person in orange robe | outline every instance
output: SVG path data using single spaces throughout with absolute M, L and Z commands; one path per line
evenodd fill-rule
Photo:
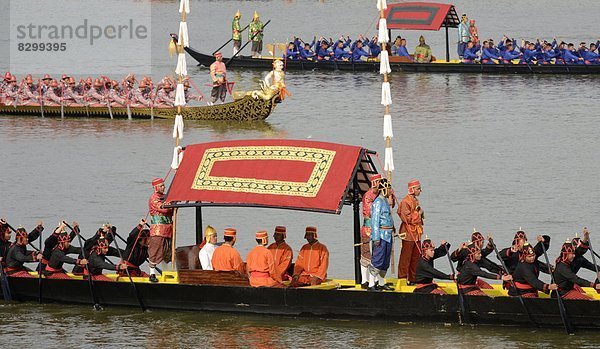
M 316 227 L 306 227 L 304 238 L 309 242 L 302 247 L 296 261 L 292 281 L 292 287 L 298 287 L 312 285 L 319 285 L 326 279 L 329 260 L 329 252 L 326 246 L 321 243 L 317 240 L 317 231 Z
M 216 248 L 213 254 L 211 262 L 214 271 L 232 271 L 236 270 L 244 275 L 246 267 L 238 251 L 233 246 L 236 241 L 236 230 L 232 228 L 227 228 L 224 232 L 224 243 L 220 246 Z
M 276 226 L 274 235 L 273 236 L 276 241 L 268 246 L 268 250 L 272 253 L 275 263 L 275 267 L 282 280 L 288 280 L 292 278 L 287 272 L 292 262 L 293 258 L 293 251 L 289 245 L 285 242 L 286 234 L 286 226 Z
M 421 194 L 421 186 L 419 180 L 413 180 L 408 183 L 408 194 L 402 199 L 397 212 L 402 222 L 400 228 L 400 234 L 405 234 L 403 239 L 398 270 L 398 279 L 407 279 L 409 284 L 414 284 L 416 268 L 421 255 L 420 250 L 420 241 L 423 230 L 422 226 L 424 214 L 417 197 Z
M 246 259 L 250 285 L 254 287 L 283 287 L 282 283 L 281 274 L 276 269 L 275 261 L 271 252 L 265 247 L 268 242 L 268 233 L 265 231 L 260 231 L 255 234 L 257 243 L 258 245 L 249 252 Z

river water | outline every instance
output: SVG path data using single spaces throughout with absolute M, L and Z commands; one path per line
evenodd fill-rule
M 509 244 L 515 231 L 521 226 L 532 238 L 539 233 L 552 236 L 551 259 L 557 255 L 560 243 L 587 225 L 595 241 L 600 228 L 598 110 L 598 76 L 484 76 L 480 75 L 395 73 L 391 76 L 394 129 L 393 145 L 396 169 L 392 178 L 397 193 L 404 193 L 407 180 L 418 177 L 423 185 L 422 205 L 427 214 L 426 234 L 438 242 L 444 238 L 455 246 L 467 239 L 473 227 L 494 235 L 499 247 Z M 382 347 L 596 347 L 597 333 L 582 333 L 576 337 L 565 337 L 561 331 L 411 324 L 376 321 L 350 321 L 203 313 L 150 312 L 142 315 L 131 309 L 107 309 L 97 313 L 86 307 L 1 304 L 0 309 L 0 343 L 19 338 L 19 345 L 57 347 L 121 346 L 126 347 L 363 347 L 375 345 Z M 145 214 L 151 178 L 167 174 L 172 154 L 172 121 L 68 120 L 0 116 L 1 216 L 29 228 L 42 218 L 49 232 L 60 219 L 79 221 L 86 236 L 108 220 L 124 234 Z M 372 73 L 288 72 L 286 81 L 292 96 L 279 105 L 267 121 L 254 123 L 186 122 L 184 144 L 231 139 L 269 138 L 308 139 L 359 145 L 383 153 L 381 92 L 381 76 Z M 230 18 L 239 7 L 244 25 L 255 9 L 272 21 L 266 31 L 266 42 L 282 42 L 294 35 L 302 37 L 374 34 L 375 1 L 191 1 L 192 12 L 188 17 L 191 47 L 210 53 L 229 37 Z M 517 38 L 557 38 L 576 43 L 598 39 L 596 15 L 600 7 L 595 0 L 571 2 L 557 1 L 473 2 L 455 1 L 458 13 L 465 12 L 477 20 L 481 37 L 499 40 L 503 33 Z M 205 208 L 203 221 L 221 231 L 228 226 L 237 227 L 240 232 L 237 246 L 244 257 L 254 244 L 252 233 L 279 225 L 288 226 L 288 242 L 299 251 L 305 225 L 316 225 L 331 253 L 330 276 L 352 278 L 352 210 L 346 207 L 340 216 L 263 209 Z M 173 69 L 175 62 L 167 56 L 167 33 L 177 31 L 178 15 L 176 1 L 152 2 L 152 74 L 155 81 Z M 178 219 L 178 245 L 194 243 L 194 210 L 181 210 Z M 265 72 L 236 69 L 228 74 L 239 89 L 252 89 Z M 195 67 L 188 56 L 189 73 L 207 96 L 208 70 Z M 444 33 L 426 32 L 436 56 L 444 56 Z M 412 48 L 420 33 L 403 32 Z M 0 70 L 10 69 L 7 60 L 1 60 Z M 441 259 L 438 268 L 449 269 Z M 222 51 L 229 57 L 231 46 Z

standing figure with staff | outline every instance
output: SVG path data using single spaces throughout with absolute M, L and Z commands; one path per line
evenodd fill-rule
M 252 58 L 261 58 L 262 53 L 263 39 L 263 28 L 264 26 L 260 19 L 258 12 L 255 11 L 253 18 L 249 26 L 249 38 L 252 42 L 251 53 L 252 51 Z
M 233 55 L 236 55 L 240 49 L 242 40 L 242 31 L 240 23 L 241 15 L 240 11 L 238 10 L 234 16 L 232 23 L 232 29 L 233 51 Z
M 151 217 L 151 223 L 148 241 L 148 248 L 150 275 L 149 280 L 152 282 L 158 282 L 156 275 L 156 266 L 163 261 L 170 262 L 170 246 L 173 230 L 173 223 L 172 219 L 173 213 L 173 209 L 163 207 L 165 201 L 164 194 L 165 186 L 163 178 L 157 178 L 152 181 L 154 192 L 151 196 L 148 203 L 149 209 L 149 213 Z

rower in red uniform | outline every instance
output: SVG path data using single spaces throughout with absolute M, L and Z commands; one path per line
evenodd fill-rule
M 145 262 L 148 257 L 148 247 L 149 229 L 145 229 L 146 221 L 142 218 L 139 223 L 133 228 L 126 240 L 126 248 L 123 257 L 126 259 L 123 261 L 127 266 L 129 270 L 129 275 L 137 277 L 149 277 L 146 273 L 139 268 Z M 121 277 L 126 275 L 126 271 L 119 271 L 118 273 Z
M 6 275 L 14 277 L 34 277 L 29 274 L 30 269 L 25 267 L 23 263 L 30 262 L 41 261 L 42 255 L 36 251 L 30 251 L 25 249 L 29 241 L 28 238 L 28 234 L 24 228 L 20 227 L 16 231 L 16 241 L 8 250 L 6 258 Z
M 519 229 L 516 233 L 513 240 L 512 246 L 508 248 L 502 249 L 499 253 L 501 257 L 504 261 L 508 270 L 508 272 L 512 274 L 517 266 L 520 260 L 520 255 L 524 244 L 528 241 L 526 234 L 523 230 Z M 537 257 L 541 256 L 543 254 L 543 250 L 541 244 L 544 243 L 546 250 L 548 250 L 550 241 L 550 237 L 546 235 L 538 235 L 536 239 L 539 242 L 535 245 L 534 250 Z
M 218 271 L 232 271 L 236 270 L 242 274 L 246 274 L 246 267 L 238 251 L 233 246 L 235 245 L 237 232 L 235 228 L 227 228 L 224 232 L 224 243 L 215 249 L 211 261 L 213 270 Z
M 106 259 L 106 255 L 109 254 L 109 241 L 103 236 L 98 238 L 96 245 L 92 249 L 88 259 L 88 263 L 89 273 L 91 274 L 94 281 L 115 281 L 102 273 L 104 269 L 116 271 L 126 269 L 127 267 L 123 262 L 116 265 L 108 263 Z M 115 253 L 111 251 L 109 255 L 118 256 L 118 252 Z M 84 268 L 84 275 L 88 277 L 88 270 Z
M 273 235 L 275 242 L 269 245 L 268 249 L 273 255 L 275 263 L 275 267 L 282 280 L 288 280 L 292 277 L 288 274 L 288 270 L 292 262 L 293 258 L 293 251 L 289 245 L 285 242 L 286 234 L 286 226 L 276 226 L 275 229 L 274 235 Z
M 549 266 L 536 260 L 536 255 L 532 246 L 527 243 L 525 243 L 520 254 L 521 259 L 514 272 L 512 275 L 516 289 L 513 287 L 509 287 L 508 295 L 515 296 L 520 295 L 521 297 L 530 298 L 538 298 L 538 291 L 541 291 L 547 294 L 557 289 L 557 285 L 545 283 L 538 279 L 540 271 L 549 274 Z
M 488 242 L 485 248 L 483 244 L 485 240 L 482 234 L 474 228 L 471 237 L 471 242 L 481 250 L 482 258 L 479 263 L 480 267 L 486 269 L 490 272 L 496 274 L 500 273 L 502 269 L 498 265 L 487 258 L 488 255 L 494 251 L 491 237 L 488 235 Z M 465 261 L 468 257 L 468 251 L 467 247 L 468 243 L 463 243 L 460 247 L 451 254 L 451 260 L 457 263 L 457 271 L 460 272 Z M 493 289 L 493 287 L 483 280 L 478 278 L 476 283 L 479 288 L 484 289 Z
M 160 263 L 164 260 L 167 264 L 169 262 L 171 251 L 170 247 L 173 228 L 172 215 L 173 217 L 173 209 L 163 207 L 165 198 L 164 197 L 165 184 L 163 178 L 155 178 L 152 182 L 154 192 L 148 201 L 149 213 L 151 217 L 151 224 L 148 243 L 149 262 L 150 274 L 149 280 L 152 282 L 158 282 L 156 275 L 156 265 Z
M 416 289 L 412 292 L 417 293 L 446 294 L 446 292 L 433 282 L 433 279 L 454 280 L 454 275 L 450 274 L 446 274 L 434 268 L 434 260 L 447 254 L 450 244 L 443 240 L 438 248 L 436 248 L 431 240 L 426 237 L 421 246 L 422 256 L 418 263 L 416 271 Z
M 556 267 L 554 273 L 554 280 L 558 286 L 558 289 L 563 299 L 592 300 L 592 298 L 584 293 L 583 290 L 576 288 L 575 285 L 579 285 L 581 287 L 588 287 L 595 288 L 597 291 L 600 290 L 600 283 L 597 284 L 578 277 L 572 270 L 572 264 L 575 258 L 575 247 L 571 241 L 566 241 L 561 248 L 561 253 L 556 262 Z M 551 297 L 556 297 L 556 291 L 552 291 Z
M 271 252 L 265 247 L 268 242 L 268 235 L 267 231 L 261 231 L 254 234 L 258 245 L 251 250 L 247 256 L 246 261 L 250 285 L 254 287 L 283 287 L 282 283 L 281 274 L 276 270 L 275 261 Z
M 57 279 L 73 279 L 65 273 L 67 272 L 63 268 L 64 263 L 82 266 L 83 268 L 87 263 L 87 259 L 75 259 L 68 256 L 68 254 L 75 254 L 79 255 L 81 252 L 81 248 L 71 246 L 71 237 L 64 231 L 58 234 L 58 246 L 53 250 L 47 265 L 44 270 L 43 274 L 46 278 Z
M 316 227 L 306 227 L 304 238 L 309 242 L 302 247 L 296 261 L 291 285 L 294 287 L 298 287 L 312 285 L 319 285 L 326 279 L 329 260 L 329 252 L 326 246 L 321 243 L 317 240 L 317 231 Z
M 481 250 L 474 244 L 469 244 L 467 248 L 468 250 L 468 258 L 464 263 L 462 269 L 457 278 L 459 286 L 465 295 L 474 296 L 486 296 L 486 294 L 477 286 L 476 281 L 478 277 L 507 281 L 513 280 L 511 275 L 506 275 L 494 274 L 483 271 L 478 264 L 482 257 Z
M 413 180 L 408 183 L 408 194 L 402 200 L 397 211 L 402 221 L 400 228 L 400 234 L 405 234 L 403 239 L 398 270 L 398 279 L 406 279 L 410 285 L 415 282 L 415 274 L 417 263 L 420 257 L 420 241 L 423 230 L 423 225 L 424 213 L 420 206 L 418 198 L 422 190 L 419 180 Z
M 369 276 L 369 266 L 371 262 L 371 248 L 370 244 L 371 238 L 371 210 L 373 203 L 379 194 L 379 181 L 383 178 L 381 174 L 376 174 L 370 177 L 371 187 L 363 196 L 362 203 L 363 225 L 360 231 L 361 241 L 361 245 L 360 249 L 361 253 L 360 261 L 361 269 L 361 287 L 364 289 L 368 288 Z M 395 264 L 395 261 L 391 262 Z

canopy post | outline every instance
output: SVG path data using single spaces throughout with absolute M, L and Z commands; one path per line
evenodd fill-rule
M 171 244 L 171 269 L 172 271 L 176 271 L 175 262 L 176 252 L 175 254 L 176 248 L 176 242 L 177 222 L 177 214 L 178 208 L 174 208 L 173 217 L 173 226 Z
M 360 223 L 360 206 L 361 202 L 359 197 L 360 193 L 359 190 L 358 177 L 358 172 L 353 179 L 353 220 L 354 252 L 354 260 L 355 278 L 355 282 L 357 285 L 361 283 L 361 276 L 360 253 L 361 248 Z
M 449 44 L 449 31 L 448 26 L 445 26 L 446 42 L 446 62 L 448 62 L 450 61 Z
M 203 239 L 202 226 L 202 207 L 197 205 L 196 210 L 195 222 L 196 238 L 196 244 L 199 245 L 201 244 Z

